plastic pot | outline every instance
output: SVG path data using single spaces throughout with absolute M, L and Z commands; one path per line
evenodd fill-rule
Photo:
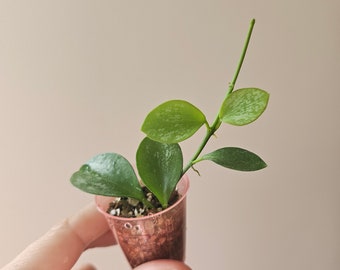
M 116 239 L 123 251 L 130 265 L 133 268 L 145 262 L 158 259 L 171 259 L 184 261 L 185 255 L 186 225 L 186 198 L 189 185 L 189 179 L 185 174 L 176 186 L 180 196 L 179 200 L 173 205 L 162 211 L 148 216 L 133 218 L 125 218 L 110 215 L 106 212 L 109 206 L 109 203 L 113 201 L 113 197 L 96 196 L 96 203 L 99 210 L 105 217 Z

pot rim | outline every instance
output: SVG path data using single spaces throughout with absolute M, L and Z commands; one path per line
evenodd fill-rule
M 177 185 L 183 184 L 183 193 L 182 193 L 180 198 L 172 205 L 165 209 L 161 211 L 147 216 L 137 217 L 123 217 L 115 216 L 108 214 L 104 208 L 108 206 L 106 205 L 111 202 L 114 197 L 98 195 L 95 196 L 95 201 L 97 208 L 106 218 L 110 218 L 119 220 L 123 221 L 142 220 L 153 218 L 163 214 L 171 210 L 181 203 L 186 197 L 189 189 L 190 184 L 189 181 L 189 177 L 185 173 L 180 180 Z M 102 201 L 105 200 L 104 202 Z

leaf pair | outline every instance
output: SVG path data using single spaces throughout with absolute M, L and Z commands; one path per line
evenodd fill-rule
M 119 197 L 129 197 L 137 199 L 150 207 L 151 206 L 146 199 L 134 170 L 130 163 L 121 155 L 114 153 L 106 153 L 95 156 L 71 176 L 71 184 L 86 192 L 99 195 Z M 137 168 L 140 176 L 147 187 L 158 199 L 165 209 L 170 197 L 182 173 L 183 161 L 181 149 L 178 144 L 165 144 L 154 141 L 146 137 L 141 143 L 137 151 L 136 160 L 137 158 Z
M 181 100 L 171 100 L 160 105 L 150 112 L 147 116 L 142 126 L 142 131 L 151 139 L 159 142 L 168 143 L 177 143 L 185 140 L 190 137 L 204 124 L 208 125 L 205 115 L 196 107 L 188 102 Z M 222 122 L 240 126 L 248 124 L 254 121 L 263 113 L 267 106 L 269 98 L 269 94 L 265 91 L 257 88 L 244 88 L 232 92 L 224 101 L 219 113 L 219 117 Z

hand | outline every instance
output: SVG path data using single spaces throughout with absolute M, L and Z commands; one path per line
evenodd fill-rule
M 11 262 L 1 270 L 70 270 L 84 251 L 89 248 L 98 247 L 102 247 L 117 244 L 111 231 L 104 217 L 97 210 L 95 205 L 91 204 L 83 209 L 75 215 L 52 228 L 43 236 L 29 246 Z M 181 262 L 169 260 L 160 260 L 146 263 L 135 268 L 135 270 L 155 270 L 159 269 L 166 270 L 190 270 L 190 268 Z M 94 270 L 95 268 L 90 265 L 86 265 L 81 270 Z

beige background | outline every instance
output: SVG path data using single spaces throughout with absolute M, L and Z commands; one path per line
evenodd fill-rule
M 340 269 L 340 194 L 339 173 L 340 127 L 339 90 L 340 52 L 340 3 L 336 0 L 228 1 L 33 1 L 1 0 L 0 5 L 0 119 L 1 123 L 0 158 L 0 213 L 0 266 L 8 262 L 21 250 L 55 223 L 75 212 L 94 198 L 73 188 L 68 180 L 73 171 L 95 154 L 108 151 L 118 152 L 134 162 L 135 149 L 143 136 L 139 129 L 146 113 L 161 102 L 171 99 L 187 99 L 204 111 L 211 122 L 214 118 L 228 84 L 234 73 L 250 20 L 253 16 L 257 21 L 247 57 L 236 87 L 257 86 L 271 92 L 270 104 L 264 115 L 254 124 L 239 128 L 223 126 L 206 150 L 224 146 L 237 146 L 246 148 L 261 155 L 269 165 L 267 169 L 254 173 L 241 173 L 226 170 L 209 163 L 198 164 L 202 178 L 191 172 L 191 187 L 188 200 L 188 216 L 187 263 L 196 269 L 271 270 L 293 270 Z M 80 262 L 92 261 L 101 269 L 129 269 L 118 247 L 87 251 Z M 199 140 L 201 133 L 183 146 L 187 158 L 191 154 Z

